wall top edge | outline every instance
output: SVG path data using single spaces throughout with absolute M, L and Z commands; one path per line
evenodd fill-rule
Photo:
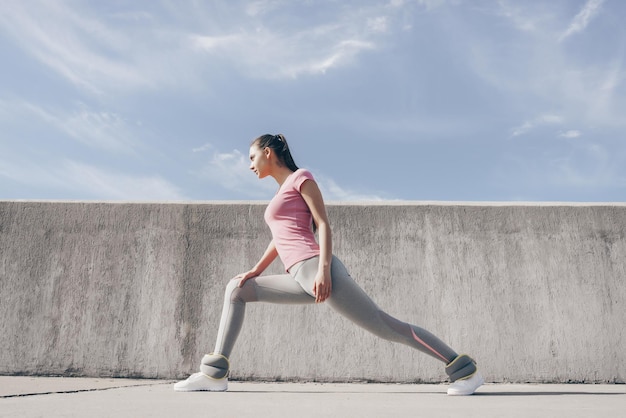
M 548 207 L 561 206 L 588 207 L 591 206 L 613 206 L 626 207 L 626 202 L 560 202 L 556 201 L 552 202 L 548 201 L 543 202 L 535 201 L 432 201 L 410 200 L 379 200 L 375 201 L 327 201 L 326 204 L 330 206 L 488 206 L 503 207 L 508 206 L 531 207 L 535 206 L 540 207 L 544 206 Z M 143 204 L 184 205 L 267 205 L 269 201 L 265 200 L 224 200 L 216 201 L 208 200 L 204 201 L 200 200 L 178 201 L 149 201 L 93 200 L 50 200 L 22 199 L 6 200 L 0 199 L 0 203 L 39 203 L 62 204 L 135 204 L 139 205 Z

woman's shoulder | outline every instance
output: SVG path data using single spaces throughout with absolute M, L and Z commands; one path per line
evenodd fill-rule
M 309 177 L 313 178 L 311 171 L 305 168 L 300 168 L 294 172 L 294 176 L 297 177 Z
M 307 180 L 311 180 L 315 181 L 315 180 L 312 174 L 308 169 L 300 168 L 294 172 L 292 176 L 292 181 L 295 188 L 299 190 L 303 183 Z

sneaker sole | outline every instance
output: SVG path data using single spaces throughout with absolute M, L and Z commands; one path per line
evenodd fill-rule
M 187 388 L 183 387 L 181 388 L 177 388 L 175 384 L 174 387 L 174 391 L 181 392 L 196 392 L 200 391 L 209 392 L 220 392 L 227 391 L 228 387 L 228 383 L 226 383 L 221 386 L 216 386 L 209 388 Z
M 478 388 L 479 388 L 485 383 L 484 378 L 481 375 L 480 378 L 475 387 L 473 387 L 473 390 L 469 391 L 470 390 L 464 391 L 457 391 L 448 389 L 447 394 L 449 396 L 469 396 L 474 394 Z
M 178 388 L 174 388 L 174 391 L 181 392 L 222 392 L 227 391 L 227 387 L 225 388 L 205 389 L 188 389 Z

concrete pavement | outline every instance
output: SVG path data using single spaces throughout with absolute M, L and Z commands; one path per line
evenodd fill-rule
M 172 381 L 93 378 L 10 377 L 0 375 L 0 417 L 231 417 L 349 417 L 370 418 L 415 416 L 434 417 L 551 417 L 620 417 L 626 410 L 626 385 L 542 384 L 486 384 L 472 397 L 450 397 L 445 395 L 447 385 L 418 384 L 383 384 L 361 383 L 342 384 L 326 383 L 277 383 L 231 382 L 228 393 L 179 393 L 172 390 Z

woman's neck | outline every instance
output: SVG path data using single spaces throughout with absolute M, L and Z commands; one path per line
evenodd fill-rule
M 276 181 L 280 187 L 293 172 L 288 168 L 284 166 L 278 166 L 271 175 Z

